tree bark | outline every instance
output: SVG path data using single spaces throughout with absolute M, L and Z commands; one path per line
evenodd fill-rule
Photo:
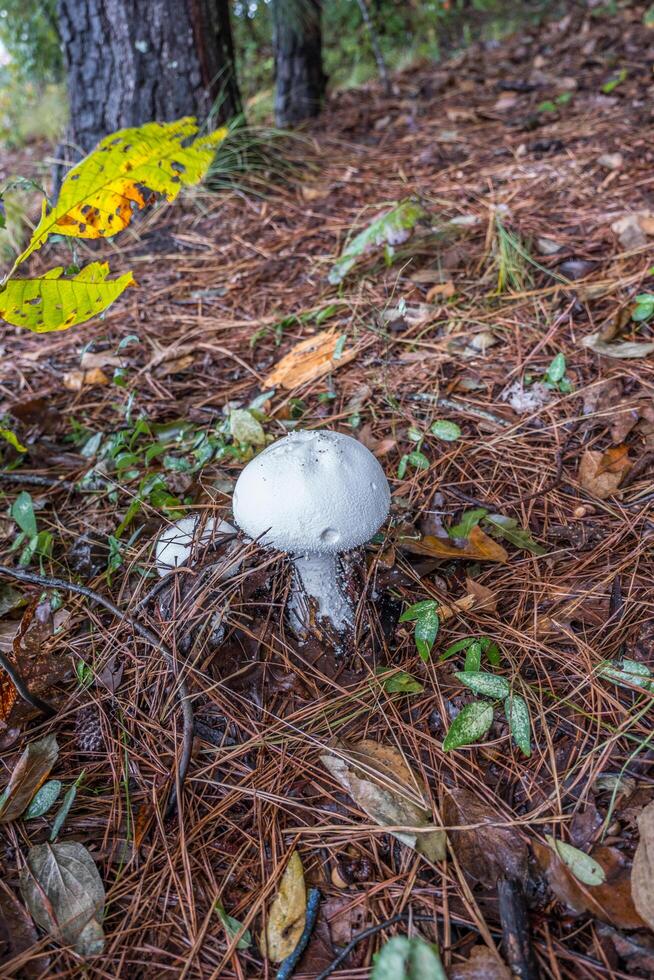
M 273 42 L 275 57 L 276 92 L 275 97 L 275 116 L 277 125 L 281 127 L 292 126 L 319 113 L 325 92 L 326 80 L 322 63 L 321 0 L 273 0 Z
M 228 0 L 58 0 L 58 15 L 64 62 L 67 70 L 70 113 L 68 157 L 72 162 L 91 149 L 104 136 L 118 129 L 140 125 L 149 121 L 170 121 L 186 115 L 193 115 L 203 122 L 218 99 L 214 118 L 224 121 L 241 112 L 241 102 L 235 72 Z

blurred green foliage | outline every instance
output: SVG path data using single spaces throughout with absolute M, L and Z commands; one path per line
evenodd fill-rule
M 3 0 L 0 6 L 0 40 L 11 60 L 11 68 L 15 77 L 36 85 L 61 81 L 63 69 L 56 18 L 56 0 Z

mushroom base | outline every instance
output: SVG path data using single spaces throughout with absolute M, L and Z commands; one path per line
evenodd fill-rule
M 310 627 L 310 609 L 307 598 L 315 599 L 318 617 L 326 619 L 337 633 L 344 633 L 354 626 L 354 610 L 340 586 L 341 570 L 337 555 L 333 554 L 315 554 L 294 558 L 295 579 L 291 596 L 287 608 L 291 627 L 297 635 L 304 635 Z

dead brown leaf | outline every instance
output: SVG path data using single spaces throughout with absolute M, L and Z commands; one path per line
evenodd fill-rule
M 477 582 L 467 575 L 466 580 L 466 587 L 469 593 L 475 596 L 476 602 L 475 608 L 480 609 L 486 609 L 493 612 L 497 611 L 497 593 L 493 590 Z
M 391 831 L 398 840 L 435 862 L 445 857 L 445 834 L 441 829 L 431 824 L 431 812 L 428 806 L 428 791 L 424 784 L 409 768 L 399 750 L 393 746 L 383 745 L 367 738 L 358 742 L 343 740 L 335 741 L 333 753 L 321 754 L 321 761 L 367 815 L 381 827 L 431 828 L 425 832 Z
M 0 728 L 4 728 L 10 715 L 18 696 L 16 688 L 10 678 L 4 671 L 0 670 Z
M 547 877 L 550 887 L 558 899 L 576 914 L 590 913 L 594 917 L 617 927 L 629 929 L 643 928 L 645 924 L 635 906 L 631 892 L 631 869 L 628 860 L 616 847 L 596 846 L 590 853 L 591 857 L 601 865 L 606 877 L 602 884 L 586 887 L 574 877 L 554 849 L 533 841 L 532 848 L 537 860 Z
M 389 437 L 379 440 L 375 439 L 372 433 L 372 426 L 367 422 L 358 432 L 357 439 L 378 458 L 383 457 L 397 445 L 397 440 L 391 437 Z
M 472 528 L 469 536 L 462 547 L 456 546 L 451 539 L 439 538 L 427 534 L 419 541 L 406 537 L 400 539 L 400 543 L 403 548 L 413 553 L 436 557 L 470 559 L 500 562 L 504 563 L 508 561 L 508 553 L 502 546 L 487 535 L 479 526 Z
M 465 582 L 469 592 L 452 603 L 439 606 L 437 611 L 439 616 L 443 621 L 451 618 L 459 613 L 483 608 L 495 611 L 497 605 L 496 594 L 490 589 L 476 582 L 468 577 Z
M 0 884 L 0 975 L 4 975 L 3 964 L 15 958 L 37 944 L 39 939 L 37 931 L 30 916 L 25 908 L 4 885 Z M 50 959 L 45 953 L 39 956 L 31 955 L 20 966 L 20 976 L 28 980 L 45 976 L 50 964 Z M 12 976 L 18 975 L 12 971 Z
M 87 371 L 77 370 L 66 373 L 63 377 L 63 384 L 66 389 L 74 392 L 78 392 L 87 387 L 105 385 L 110 384 L 109 379 L 105 373 L 99 368 L 94 368 Z
M 586 450 L 580 460 L 578 472 L 578 480 L 583 489 L 599 499 L 607 499 L 615 493 L 631 465 L 628 455 L 621 455 L 620 459 L 615 459 L 611 456 L 612 448 L 603 453 L 595 450 Z
M 100 368 L 109 367 L 120 367 L 124 364 L 124 360 L 118 356 L 107 352 L 93 352 L 87 351 L 82 354 L 80 362 L 81 369 L 85 372 Z
M 191 353 L 187 353 L 164 361 L 154 369 L 154 375 L 159 378 L 169 377 L 174 374 L 180 373 L 188 369 L 195 362 L 195 354 Z
M 624 470 L 629 468 L 631 464 L 628 458 L 629 450 L 626 445 L 622 444 L 621 445 L 613 446 L 605 451 L 597 467 L 595 476 L 598 477 L 605 473 L 622 474 Z
M 455 284 L 451 280 L 446 282 L 436 284 L 429 289 L 426 295 L 426 303 L 432 303 L 437 297 L 441 297 L 445 299 L 450 298 L 455 295 L 456 291 Z
M 453 965 L 448 972 L 449 980 L 510 980 L 511 974 L 509 970 L 496 954 L 486 946 L 477 945 L 473 947 L 467 960 Z
M 654 929 L 654 802 L 646 806 L 638 816 L 639 842 L 634 856 L 631 877 L 631 892 L 635 908 L 651 929 Z
M 340 356 L 336 356 L 338 344 L 342 336 L 338 331 L 330 329 L 302 341 L 280 360 L 264 381 L 265 387 L 272 388 L 280 387 L 288 390 L 300 386 L 338 369 L 354 359 L 358 352 L 353 348 L 344 349 Z
M 47 778 L 58 756 L 58 745 L 55 735 L 48 735 L 44 739 L 29 744 L 19 759 L 12 773 L 11 777 L 0 798 L 0 823 L 8 823 L 21 815 L 39 788 Z
M 522 882 L 526 879 L 528 851 L 527 846 L 513 827 L 492 825 L 506 822 L 505 818 L 470 791 L 462 788 L 446 790 L 443 805 L 443 819 L 447 827 L 471 825 L 465 829 L 448 831 L 448 836 L 458 860 L 466 873 L 473 879 L 489 887 L 494 887 L 500 877 Z

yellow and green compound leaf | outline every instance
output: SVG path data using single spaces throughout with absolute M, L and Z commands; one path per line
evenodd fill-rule
M 94 262 L 84 268 L 72 278 L 62 278 L 63 267 L 54 268 L 38 279 L 10 279 L 0 293 L 0 317 L 7 322 L 39 333 L 63 330 L 86 321 L 101 313 L 119 297 L 127 287 L 135 284 L 131 271 L 113 280 L 107 280 L 109 269 L 108 263 Z
M 28 246 L 17 261 L 16 266 L 42 246 L 50 234 L 89 239 L 111 237 L 128 226 L 135 210 L 143 208 L 149 201 L 146 195 L 146 189 L 173 201 L 183 186 L 199 183 L 207 172 L 219 144 L 229 132 L 225 127 L 197 138 L 198 126 L 194 117 L 186 117 L 171 123 L 148 123 L 140 127 L 123 129 L 104 138 L 90 154 L 69 171 L 62 185 L 57 204 L 50 209 L 44 201 L 41 218 Z

